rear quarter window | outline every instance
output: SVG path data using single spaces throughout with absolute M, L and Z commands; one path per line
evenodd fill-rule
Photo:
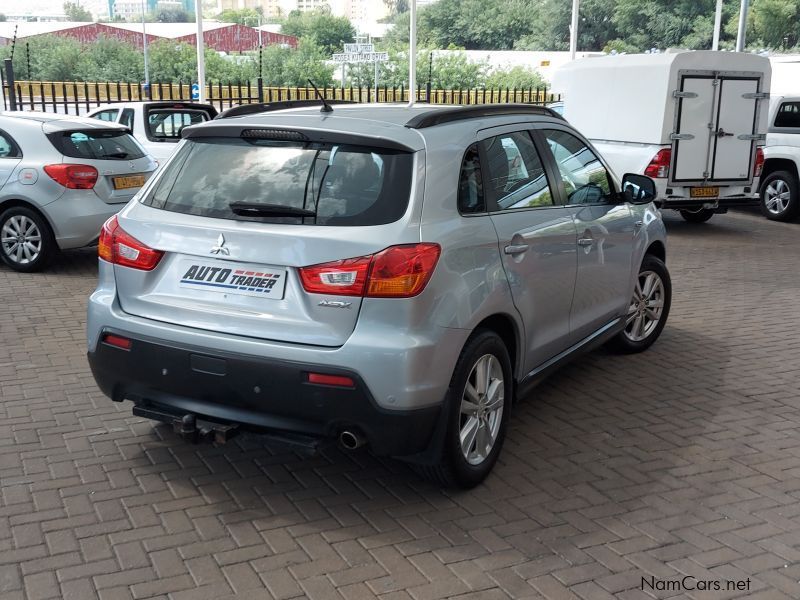
M 413 158 L 411 153 L 383 149 L 344 145 L 231 138 L 192 138 L 183 144 L 143 203 L 153 207 L 174 212 L 217 218 L 275 223 L 350 226 L 380 225 L 396 221 L 406 212 L 410 198 Z M 313 211 L 316 216 L 244 216 L 233 212 L 230 203 L 244 203 Z
M 88 130 L 90 131 L 71 131 L 52 133 L 47 136 L 59 152 L 68 157 L 85 159 L 106 160 L 132 160 L 141 158 L 145 155 L 138 143 L 127 133 L 119 131 Z
M 774 126 L 780 128 L 793 128 L 800 129 L 800 102 L 784 102 L 781 105 L 776 115 Z

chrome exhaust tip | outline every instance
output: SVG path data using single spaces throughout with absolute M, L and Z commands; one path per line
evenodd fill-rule
M 339 443 L 344 449 L 352 451 L 357 449 L 365 445 L 366 441 L 362 435 L 356 432 L 348 430 L 343 430 L 339 436 Z

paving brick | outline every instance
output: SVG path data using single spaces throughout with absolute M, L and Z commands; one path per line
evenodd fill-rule
M 0 266 L 0 305 L 16 309 L 0 311 L 0 591 L 1 599 L 202 600 L 235 597 L 412 600 L 427 598 L 477 599 L 576 598 L 591 600 L 652 598 L 640 590 L 641 576 L 671 579 L 686 573 L 728 579 L 753 577 L 754 587 L 747 597 L 765 600 L 796 598 L 800 573 L 800 402 L 800 351 L 795 324 L 800 322 L 798 225 L 772 223 L 747 212 L 715 217 L 699 228 L 666 214 L 675 303 L 662 338 L 644 355 L 618 356 L 599 349 L 562 369 L 516 405 L 503 454 L 488 482 L 469 492 L 443 491 L 421 480 L 403 463 L 331 449 L 312 459 L 247 434 L 220 448 L 188 445 L 166 428 L 131 415 L 129 405 L 111 403 L 97 390 L 85 360 L 85 304 L 96 278 L 94 250 L 64 252 L 47 273 L 23 276 Z

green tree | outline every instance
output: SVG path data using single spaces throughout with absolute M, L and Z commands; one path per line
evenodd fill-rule
M 288 35 L 295 36 L 312 42 L 321 49 L 324 54 L 328 55 L 342 51 L 343 44 L 352 42 L 356 34 L 355 30 L 347 18 L 333 16 L 323 9 L 310 12 L 292 11 L 282 24 L 281 33 Z
M 752 6 L 752 23 L 754 32 L 759 41 L 766 47 L 775 48 L 794 46 L 798 41 L 798 13 L 800 7 L 797 0 L 758 0 Z
M 319 87 L 328 87 L 334 84 L 333 73 L 334 67 L 325 62 L 328 57 L 321 49 L 308 39 L 301 39 L 296 49 L 283 47 L 275 45 L 264 48 L 263 53 L 263 66 L 262 75 L 265 85 L 272 86 L 307 86 L 309 78 Z
M 67 1 L 63 3 L 63 9 L 69 21 L 84 22 L 90 22 L 93 20 L 90 12 L 81 6 L 79 2 Z
M 0 22 L 6 22 L 7 20 L 6 14 L 0 13 Z
M 190 13 L 184 10 L 163 9 L 156 12 L 153 19 L 154 22 L 173 23 L 179 23 L 194 22 L 195 18 L 194 13 Z
M 258 25 L 261 14 L 259 10 L 246 8 L 244 9 L 228 9 L 224 10 L 216 17 L 219 21 L 233 23 L 237 23 L 242 25 L 253 26 Z
M 507 69 L 496 69 L 490 72 L 483 85 L 488 88 L 508 88 L 513 89 L 546 88 L 547 83 L 536 69 L 531 68 L 518 65 Z

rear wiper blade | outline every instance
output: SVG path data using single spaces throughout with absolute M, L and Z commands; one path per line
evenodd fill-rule
M 289 206 L 277 205 L 258 203 L 236 202 L 231 202 L 228 207 L 236 214 L 242 216 L 260 216 L 283 217 L 316 217 L 315 211 Z
M 112 153 L 104 154 L 99 157 L 100 159 L 106 158 L 123 159 L 128 157 L 130 153 L 124 152 L 121 152 L 117 153 Z

